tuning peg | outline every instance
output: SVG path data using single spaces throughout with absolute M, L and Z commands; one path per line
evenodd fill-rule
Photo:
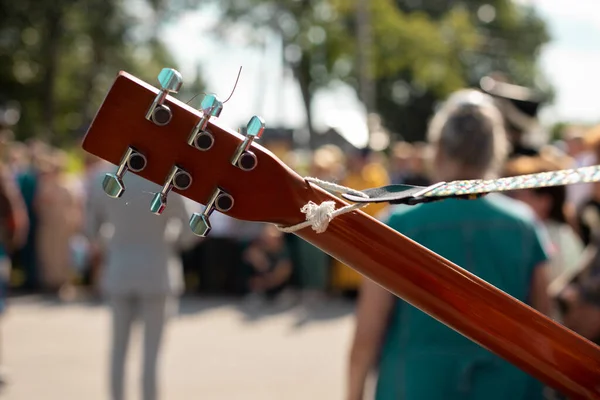
M 115 198 L 121 197 L 125 190 L 125 186 L 123 181 L 123 177 L 127 171 L 139 172 L 145 168 L 147 163 L 146 157 L 131 147 L 129 147 L 122 158 L 117 170 L 116 173 L 106 173 L 103 180 L 103 189 L 108 196 Z
M 223 102 L 220 101 L 216 95 L 212 94 L 207 94 L 203 99 L 201 103 L 201 107 L 200 108 L 203 114 L 212 116 L 219 117 L 223 109 Z
M 257 159 L 254 153 L 248 150 L 254 140 L 259 140 L 265 130 L 265 122 L 260 116 L 253 116 L 248 123 L 245 132 L 245 138 L 244 140 L 237 149 L 231 161 L 234 166 L 236 166 L 245 171 L 249 171 L 255 168 L 257 164 Z
M 206 237 L 212 228 L 209 218 L 210 214 L 200 213 L 194 213 L 190 219 L 189 224 L 191 231 L 196 235 L 202 237 Z
M 210 222 L 209 218 L 213 211 L 216 210 L 224 213 L 230 211 L 234 204 L 234 200 L 232 196 L 221 189 L 217 188 L 207 203 L 203 213 L 194 213 L 190 219 L 189 225 L 193 233 L 202 237 L 206 237 L 212 228 Z
M 188 139 L 188 144 L 202 151 L 206 151 L 210 149 L 214 142 L 214 137 L 206 129 L 211 116 L 218 117 L 223 109 L 223 104 L 214 94 L 209 94 L 204 97 L 201 103 L 201 109 L 203 116 L 198 123 L 192 130 Z
M 163 126 L 168 124 L 172 117 L 172 113 L 169 107 L 164 102 L 167 95 L 171 93 L 177 93 L 182 85 L 182 76 L 177 70 L 170 68 L 163 68 L 158 76 L 158 79 L 161 89 L 148 110 L 145 118 L 159 126 Z
M 160 215 L 164 211 L 167 205 L 167 198 L 170 191 L 174 188 L 181 190 L 186 190 L 192 185 L 192 178 L 189 173 L 177 166 L 173 166 L 165 182 L 161 191 L 155 194 L 151 202 L 150 209 L 153 214 Z

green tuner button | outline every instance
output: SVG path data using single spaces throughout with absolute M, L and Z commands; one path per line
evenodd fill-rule
M 203 99 L 201 103 L 201 110 L 205 115 L 209 115 L 217 117 L 219 116 L 223 109 L 223 103 L 213 94 L 207 94 Z
M 251 137 L 255 139 L 260 139 L 264 131 L 265 127 L 265 121 L 261 117 L 257 116 L 253 116 L 248 123 L 246 129 L 246 136 Z
M 161 215 L 166 208 L 167 204 L 167 196 L 162 193 L 156 193 L 153 197 L 153 198 L 150 205 L 150 210 L 153 214 L 160 215 Z
M 106 173 L 102 184 L 104 192 L 109 196 L 113 198 L 120 198 L 125 191 L 125 187 L 123 182 L 121 178 L 116 175 L 111 173 Z
M 190 228 L 195 235 L 202 237 L 206 237 L 211 230 L 211 226 L 208 215 L 198 213 L 194 213 L 190 219 L 189 224 Z
M 180 89 L 182 85 L 183 81 L 182 76 L 177 70 L 170 68 L 163 68 L 158 76 L 158 80 L 160 84 L 162 90 L 171 93 L 177 93 Z

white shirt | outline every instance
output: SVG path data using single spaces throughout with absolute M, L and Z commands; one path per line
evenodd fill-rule
M 188 224 L 191 213 L 183 197 L 174 193 L 169 194 L 167 206 L 163 214 L 159 216 L 153 214 L 148 210 L 153 193 L 160 191 L 159 186 L 133 174 L 126 174 L 124 180 L 126 191 L 120 199 L 109 198 L 102 189 L 102 180 L 105 174 L 101 172 L 94 177 L 95 182 L 90 187 L 87 205 L 87 233 L 91 239 L 100 239 L 105 245 L 107 259 L 102 278 L 102 287 L 107 294 L 134 295 L 153 295 L 178 294 L 182 292 L 184 283 L 181 260 L 178 251 L 196 242 L 197 238 L 190 230 Z

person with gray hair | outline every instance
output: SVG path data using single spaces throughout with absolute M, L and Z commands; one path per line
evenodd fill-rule
M 174 193 L 169 194 L 168 204 L 163 214 L 159 216 L 153 215 L 141 200 L 149 199 L 149 194 L 161 191 L 159 186 L 136 175 L 128 174 L 124 179 L 127 189 L 122 198 L 116 200 L 107 196 L 102 189 L 103 171 L 99 171 L 93 179 L 87 199 L 87 232 L 90 242 L 105 249 L 104 263 L 101 275 L 101 288 L 109 303 L 112 313 L 112 344 L 110 368 L 111 400 L 122 400 L 124 396 L 125 363 L 128 351 L 131 328 L 136 320 L 143 322 L 144 330 L 142 384 L 142 399 L 147 400 L 157 400 L 159 393 L 156 376 L 157 363 L 166 324 L 176 310 L 178 296 L 183 292 L 184 286 L 182 263 L 178 253 L 183 249 L 191 247 L 197 239 L 186 226 L 191 213 L 183 197 Z
M 357 307 L 356 331 L 351 349 L 347 393 L 347 400 L 362 400 L 366 381 L 373 367 L 378 370 L 375 399 L 380 400 L 445 399 L 530 400 L 543 398 L 543 385 L 535 379 L 414 307 L 394 296 L 372 281 L 364 279 Z M 542 232 L 538 230 L 533 213 L 523 204 L 500 194 L 491 194 L 475 200 L 452 199 L 413 206 L 399 206 L 392 211 L 385 221 L 389 226 L 545 314 L 550 312 L 550 301 L 547 296 L 546 255 Z M 437 112 L 430 123 L 428 139 L 434 150 L 433 165 L 434 179 L 447 181 L 491 177 L 496 175 L 507 156 L 508 142 L 499 111 L 488 95 L 474 90 L 455 92 Z
M 428 134 L 428 141 L 436 147 L 435 160 L 436 167 L 443 165 L 444 168 L 434 168 L 437 180 L 446 181 L 461 179 L 495 178 L 506 159 L 509 149 L 509 143 L 503 126 L 502 117 L 499 111 L 495 106 L 490 96 L 475 90 L 461 90 L 453 94 L 433 117 Z

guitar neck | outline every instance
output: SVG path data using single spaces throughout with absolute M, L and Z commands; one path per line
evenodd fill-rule
M 460 267 L 397 232 L 373 218 L 358 210 L 335 218 L 324 233 L 318 234 L 307 227 L 296 234 L 357 271 L 424 312 L 565 394 L 579 398 L 600 398 L 600 348 Z M 319 188 L 313 188 L 312 193 L 304 192 L 306 201 L 320 202 L 327 200 L 334 200 L 341 205 L 338 199 Z
M 249 141 L 260 137 L 255 124 L 248 124 L 255 136 L 243 136 L 219 125 L 214 110 L 223 106 L 212 96 L 205 97 L 212 106 L 199 111 L 166 94 L 176 92 L 181 84 L 181 75 L 176 71 L 164 68 L 159 75 L 162 91 L 124 72 L 119 74 L 87 133 L 83 146 L 86 151 L 119 166 L 115 172 L 107 175 L 103 184 L 108 195 L 119 198 L 125 189 L 122 175 L 133 172 L 163 187 L 162 191 L 152 203 L 152 212 L 160 214 L 164 208 L 163 197 L 172 191 L 204 204 L 210 203 L 203 213 L 194 215 L 193 230 L 200 235 L 206 235 L 209 230 L 210 213 L 216 209 L 213 200 L 223 194 L 225 201 L 219 205 L 230 216 L 241 220 L 269 222 L 287 226 L 300 222 L 303 218 L 300 208 L 309 202 L 335 201 L 338 207 L 345 203 L 320 189 L 313 187 L 263 147 Z M 448 326 L 573 398 L 600 398 L 600 348 L 549 319 L 456 265 L 410 240 L 362 212 L 355 211 L 335 218 L 325 233 L 318 234 L 309 228 L 298 231 L 298 235 Z M 250 165 L 232 161 L 232 156 L 249 149 Z M 176 185 L 175 173 L 188 177 L 187 184 Z

